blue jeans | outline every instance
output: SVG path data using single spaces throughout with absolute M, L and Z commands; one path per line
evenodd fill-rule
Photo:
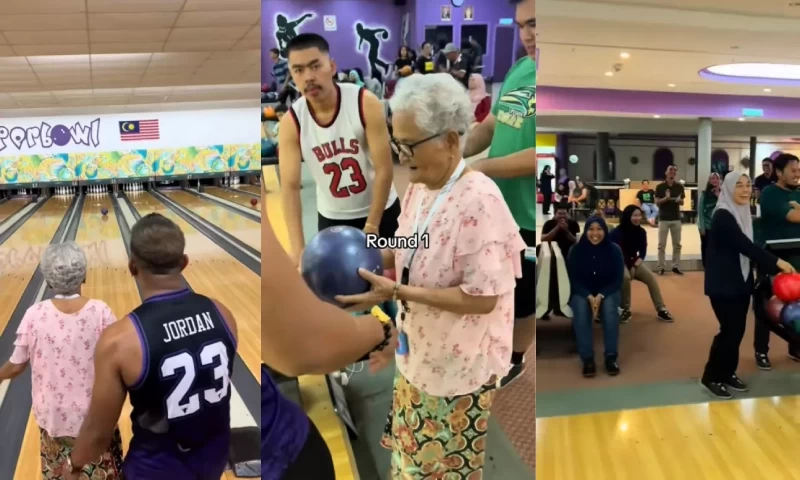
M 581 360 L 585 361 L 594 359 L 593 336 L 593 321 L 591 307 L 586 297 L 572 295 L 569 304 L 573 312 L 573 327 L 575 332 L 578 351 Z M 616 358 L 618 354 L 619 326 L 620 317 L 618 308 L 621 300 L 621 295 L 619 291 L 604 298 L 601 303 L 599 312 L 602 323 L 606 358 L 611 357 Z
M 654 204 L 650 203 L 643 203 L 641 208 L 645 215 L 648 220 L 653 220 L 657 218 L 659 211 L 658 207 Z

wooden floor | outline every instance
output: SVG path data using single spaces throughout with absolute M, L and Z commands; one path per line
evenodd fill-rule
M 537 420 L 537 478 L 544 480 L 655 480 L 700 479 L 705 480 L 800 479 L 800 470 L 796 457 L 800 438 L 800 397 L 771 397 L 766 398 L 633 410 L 564 417 L 554 417 Z
M 247 192 L 248 192 L 259 195 L 259 197 L 261 193 L 260 186 L 256 185 L 252 185 L 242 184 L 236 187 L 234 187 Z
M 241 193 L 217 187 L 205 187 L 204 192 L 210 195 L 218 197 L 228 201 L 248 208 L 252 208 L 251 201 L 254 197 L 252 195 L 245 193 Z
M 88 263 L 87 281 L 83 288 L 84 295 L 106 301 L 119 319 L 141 303 L 137 288 L 127 269 L 128 258 L 110 198 L 104 195 L 86 198 L 76 240 L 86 251 Z M 27 282 L 23 277 L 30 279 L 41 254 L 49 243 L 66 210 L 69 200 L 53 198 L 13 236 L 5 244 L 2 252 L 20 247 L 18 238 L 31 242 L 32 251 L 23 257 L 26 262 L 15 267 L 15 280 L 10 282 L 0 274 L 0 319 L 7 319 L 11 313 L 3 310 L 9 308 L 13 311 Z M 14 480 L 28 480 L 40 478 L 38 428 L 32 415 L 30 415 L 15 474 Z M 214 268 L 220 256 L 216 251 L 206 258 L 193 246 L 198 243 L 207 248 L 198 237 L 202 235 L 182 224 L 187 237 L 187 250 L 189 255 L 196 254 L 190 261 L 198 275 L 203 273 L 203 268 Z M 125 452 L 131 437 L 130 407 L 127 401 L 120 422 Z M 251 321 L 247 323 L 247 316 L 237 316 L 240 332 L 254 329 Z M 140 202 L 146 207 L 156 200 L 148 194 L 139 194 Z M 16 285 L 21 286 L 15 301 L 8 293 Z M 222 480 L 232 480 L 236 478 L 231 471 L 223 475 Z M 100 210 L 105 207 L 110 211 L 109 215 L 103 220 Z M 242 300 L 226 302 L 233 311 L 234 304 L 245 304 Z M 249 369 L 258 371 L 260 360 L 251 369 L 252 357 L 250 362 L 246 361 Z M 214 287 L 209 295 L 223 299 Z M 260 321 L 258 323 L 255 336 L 260 335 Z M 260 358 L 260 345 L 256 345 L 259 350 L 255 356 Z M 259 291 L 256 306 L 261 304 Z M 149 211 L 145 208 L 142 212 L 154 211 L 152 205 Z M 34 234 L 39 238 L 38 242 L 34 242 Z M 256 285 L 261 282 L 257 277 Z
M 29 201 L 28 199 L 14 198 L 0 204 L 0 222 L 5 221 L 8 217 L 12 216 L 25 206 Z
M 299 378 L 300 387 L 303 403 L 307 408 L 306 412 L 321 433 L 329 448 L 333 457 L 337 480 L 359 480 L 358 472 L 347 433 L 341 421 L 334 410 L 324 377 L 316 375 L 314 376 L 303 376 Z M 262 219 L 266 215 L 284 249 L 289 248 L 288 232 L 283 219 L 283 213 L 280 194 L 280 188 L 274 166 L 262 167 L 262 178 L 267 196 L 262 198 Z

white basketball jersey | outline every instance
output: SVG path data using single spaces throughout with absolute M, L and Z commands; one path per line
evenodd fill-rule
M 348 220 L 368 217 L 372 198 L 375 173 L 367 146 L 362 105 L 364 89 L 352 84 L 335 84 L 338 91 L 338 103 L 332 121 L 327 125 L 318 124 L 305 96 L 298 99 L 291 107 L 298 125 L 302 157 L 315 179 L 318 213 L 327 218 L 337 220 Z M 398 197 L 393 184 L 386 207 L 390 207 Z

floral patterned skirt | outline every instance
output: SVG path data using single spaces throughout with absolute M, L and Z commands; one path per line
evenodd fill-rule
M 74 439 L 65 440 L 60 438 L 54 439 L 44 430 L 40 428 L 40 450 L 42 474 L 45 480 L 62 479 L 62 471 L 66 466 L 66 459 L 72 453 Z M 123 459 L 122 442 L 119 429 L 116 429 L 109 448 L 97 462 L 85 466 L 79 480 L 118 480 L 123 479 L 121 467 Z
M 383 447 L 392 450 L 392 480 L 479 480 L 483 478 L 483 472 L 487 430 L 491 407 L 496 394 L 495 382 L 490 382 L 475 393 L 450 397 L 438 397 L 429 395 L 412 385 L 398 372 L 395 379 L 393 403 L 381 443 Z

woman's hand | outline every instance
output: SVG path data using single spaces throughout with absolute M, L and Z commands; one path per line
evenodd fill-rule
M 637 258 L 637 259 L 634 264 L 634 267 L 638 267 L 642 265 L 643 261 L 641 258 Z
M 395 353 L 398 345 L 398 333 L 395 327 L 392 326 L 389 344 L 382 350 L 370 353 L 368 363 L 369 372 L 373 374 L 388 367 L 395 357 Z
M 780 259 L 778 259 L 777 264 L 778 269 L 782 271 L 780 272 L 787 273 L 796 273 L 796 272 L 793 266 L 789 263 L 784 260 Z
M 335 301 L 348 305 L 346 311 L 359 312 L 367 310 L 376 305 L 392 299 L 396 282 L 381 275 L 378 275 L 365 269 L 361 268 L 358 272 L 360 276 L 369 282 L 372 288 L 366 293 L 354 295 L 340 295 L 335 297 Z

